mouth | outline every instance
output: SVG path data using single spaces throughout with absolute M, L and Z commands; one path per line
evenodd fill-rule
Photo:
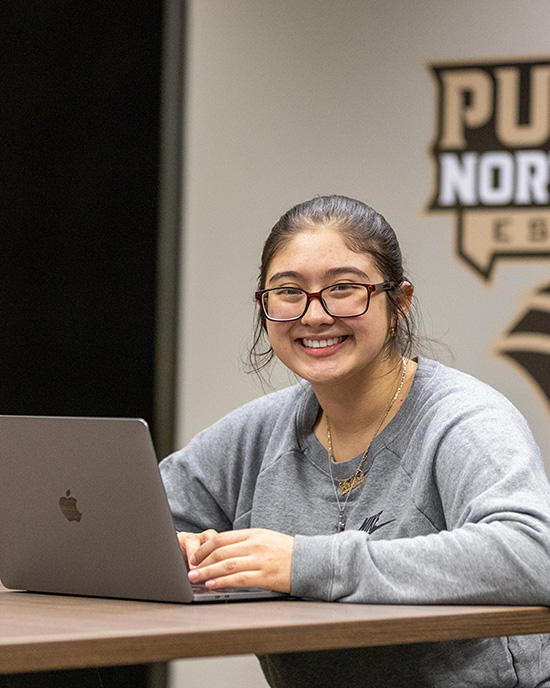
M 343 342 L 348 336 L 338 336 L 340 337 L 324 338 L 303 338 L 300 340 L 301 344 L 304 348 L 313 349 L 323 349 L 329 347 L 334 346 Z

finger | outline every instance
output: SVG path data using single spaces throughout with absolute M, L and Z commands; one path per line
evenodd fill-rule
M 257 566 L 250 557 L 236 557 L 228 559 L 199 568 L 194 568 L 189 574 L 189 579 L 193 582 L 201 582 L 218 581 L 224 579 L 232 578 L 234 581 L 233 586 L 250 585 L 248 581 L 249 577 L 255 573 L 258 573 Z M 209 585 L 215 585 L 210 582 Z
M 198 533 L 194 533 L 182 532 L 178 533 L 178 540 L 181 548 L 188 562 L 188 566 L 192 566 L 191 561 L 196 551 L 201 545 L 203 542 L 207 541 L 216 535 L 217 531 L 212 529 Z
M 223 546 L 215 549 L 197 565 L 193 565 L 192 568 L 201 571 L 201 581 L 208 578 L 233 571 L 242 570 L 245 568 L 256 569 L 259 565 L 253 551 L 247 543 L 234 543 L 234 544 Z
M 200 541 L 197 535 L 195 534 L 184 532 L 178 532 L 177 535 L 179 545 L 188 567 L 190 566 L 189 559 L 191 558 L 192 554 L 200 544 Z
M 213 547 L 211 552 L 201 560 L 199 564 L 193 566 L 194 574 L 189 578 L 193 581 L 205 581 L 213 578 L 246 572 L 257 572 L 261 570 L 265 573 L 269 570 L 269 559 L 262 555 L 262 551 L 257 545 L 253 537 L 248 537 L 234 541 L 235 537 L 217 537 L 214 543 L 207 543 Z M 226 540 L 232 540 L 229 544 L 214 546 Z M 211 548 L 201 547 L 201 551 Z
M 210 579 L 205 582 L 205 586 L 209 589 L 230 588 L 239 588 L 248 587 L 261 588 L 269 590 L 273 589 L 261 576 L 258 571 L 244 571 L 237 573 Z
M 220 534 L 199 549 L 204 557 L 190 574 L 190 580 L 207 582 L 208 587 L 233 586 L 254 586 L 286 592 L 290 592 L 290 583 L 291 563 L 294 540 L 291 536 L 263 530 L 247 530 Z
M 215 551 L 230 545 L 246 541 L 250 536 L 250 530 L 238 530 L 236 531 L 225 531 L 221 533 L 217 533 L 210 537 L 195 550 L 192 559 L 193 566 L 199 566 Z
M 214 589 L 230 587 L 233 588 L 254 587 L 283 592 L 290 593 L 290 584 L 282 580 L 267 575 L 261 569 L 251 568 L 245 566 L 242 570 L 238 570 L 214 575 L 215 570 L 213 566 L 209 571 L 195 569 L 192 573 L 201 575 L 206 573 L 210 576 L 203 580 L 206 587 L 210 589 Z M 190 575 L 190 580 L 196 582 L 194 577 Z

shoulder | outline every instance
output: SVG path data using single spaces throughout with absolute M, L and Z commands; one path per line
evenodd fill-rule
M 414 426 L 417 430 L 416 438 L 425 448 L 428 444 L 439 456 L 448 455 L 455 463 L 459 455 L 466 464 L 475 456 L 477 461 L 482 457 L 494 457 L 503 462 L 506 456 L 515 461 L 520 456 L 538 461 L 540 454 L 526 420 L 517 408 L 501 393 L 482 381 L 470 375 L 433 361 L 421 358 L 418 369 L 419 376 L 412 400 L 414 408 L 411 414 Z
M 297 427 L 318 403 L 309 383 L 302 382 L 291 387 L 265 395 L 239 407 L 196 435 L 186 446 L 165 459 L 160 465 L 164 474 L 184 468 L 202 473 L 222 470 L 229 473 L 236 470 L 240 475 L 244 472 L 257 473 L 257 467 L 264 461 L 266 456 L 279 453 L 295 445 Z
M 301 422 L 301 418 L 310 414 L 313 407 L 317 406 L 317 400 L 309 383 L 301 382 L 293 386 L 269 393 L 245 404 L 231 412 L 201 432 L 192 440 L 190 444 L 230 443 L 234 446 L 251 445 L 260 445 L 265 446 L 271 436 L 276 432 L 279 443 L 283 442 L 294 428 Z
M 300 382 L 295 385 L 279 390 L 268 393 L 245 404 L 223 417 L 211 427 L 234 425 L 240 426 L 243 422 L 248 423 L 276 423 L 281 419 L 289 418 L 300 412 L 302 405 L 307 404 L 314 394 L 309 383 Z
M 426 493 L 430 505 L 440 500 L 448 524 L 481 517 L 491 511 L 512 511 L 529 503 L 530 507 L 548 513 L 549 496 L 548 484 L 540 451 L 525 419 L 518 409 L 501 393 L 475 377 L 432 361 L 421 360 L 419 367 L 419 387 L 416 391 L 416 408 L 408 439 L 406 462 L 408 473 L 417 476 L 424 490 L 434 480 L 437 487 Z M 406 437 L 404 433 L 401 440 L 406 444 Z
M 523 418 L 520 413 L 510 401 L 501 393 L 486 383 L 466 373 L 429 359 L 420 358 L 413 386 L 413 392 L 414 402 L 425 409 L 432 408 L 446 416 L 463 416 L 464 414 L 491 411 L 500 414 L 504 417 L 511 416 L 519 420 Z
M 413 449 L 415 453 L 421 450 L 426 455 L 440 454 L 445 449 L 451 454 L 471 451 L 472 447 L 477 447 L 475 454 L 483 453 L 489 455 L 505 446 L 538 452 L 526 420 L 516 407 L 502 394 L 484 382 L 468 374 L 428 359 L 420 358 L 413 385 L 400 411 L 400 419 L 396 426 L 395 438 L 398 446 Z

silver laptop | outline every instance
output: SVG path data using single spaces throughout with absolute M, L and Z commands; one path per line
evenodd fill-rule
M 148 426 L 144 420 L 132 419 L 0 416 L 0 579 L 5 587 L 28 591 L 173 602 L 219 601 L 281 597 L 280 593 L 254 588 L 217 590 L 197 589 L 189 583 L 185 560 L 180 549 L 160 475 Z

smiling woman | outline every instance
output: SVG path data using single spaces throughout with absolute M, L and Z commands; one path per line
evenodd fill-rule
M 316 224 L 294 236 L 274 254 L 266 274 L 266 283 L 271 288 L 259 291 L 265 329 L 274 354 L 291 370 L 310 382 L 342 383 L 351 392 L 350 385 L 362 387 L 366 380 L 361 371 L 368 366 L 372 376 L 383 378 L 400 363 L 401 353 L 397 351 L 389 330 L 396 327 L 408 308 L 412 291 L 408 283 L 388 281 L 369 253 L 355 251 L 350 249 L 343 233 L 329 224 Z M 373 296 L 395 292 L 394 302 L 399 304 L 399 313 L 392 314 L 386 298 Z
M 256 585 L 311 599 L 359 603 L 425 603 L 550 604 L 550 584 L 546 575 L 550 561 L 550 490 L 538 449 L 523 417 L 505 398 L 482 382 L 417 354 L 412 313 L 413 288 L 404 274 L 398 241 L 388 222 L 369 206 L 344 196 L 318 197 L 289 210 L 274 227 L 265 244 L 256 297 L 259 312 L 251 361 L 259 371 L 275 356 L 302 379 L 298 384 L 258 399 L 226 416 L 160 464 L 182 548 L 190 561 L 190 579 L 210 587 Z M 382 688 L 433 686 L 440 688 L 550 685 L 550 654 L 546 635 L 393 647 L 262 656 L 260 661 L 269 684 L 277 688 L 344 686 Z
M 395 323 L 399 324 L 388 344 L 402 355 L 410 355 L 416 344 L 416 324 L 414 318 L 414 308 L 408 309 L 411 300 L 407 298 L 407 311 L 401 307 L 398 287 L 406 285 L 400 248 L 394 232 L 383 216 L 361 202 L 341 196 L 330 196 L 317 198 L 294 207 L 284 214 L 272 229 L 264 247 L 256 297 L 267 287 L 274 286 L 274 281 L 301 277 L 287 268 L 278 274 L 273 267 L 273 260 L 279 253 L 295 236 L 299 237 L 303 232 L 329 228 L 338 233 L 352 257 L 352 262 L 341 266 L 331 265 L 324 277 L 326 285 L 339 281 L 345 281 L 345 277 L 354 282 L 372 282 L 371 277 L 355 265 L 358 255 L 362 254 L 370 257 L 377 267 L 396 288 L 387 294 L 387 307 L 391 311 Z M 249 362 L 252 369 L 258 372 L 270 363 L 275 355 L 270 345 L 265 349 L 264 338 L 266 331 L 266 309 L 258 312 L 255 328 L 254 344 L 250 353 Z

